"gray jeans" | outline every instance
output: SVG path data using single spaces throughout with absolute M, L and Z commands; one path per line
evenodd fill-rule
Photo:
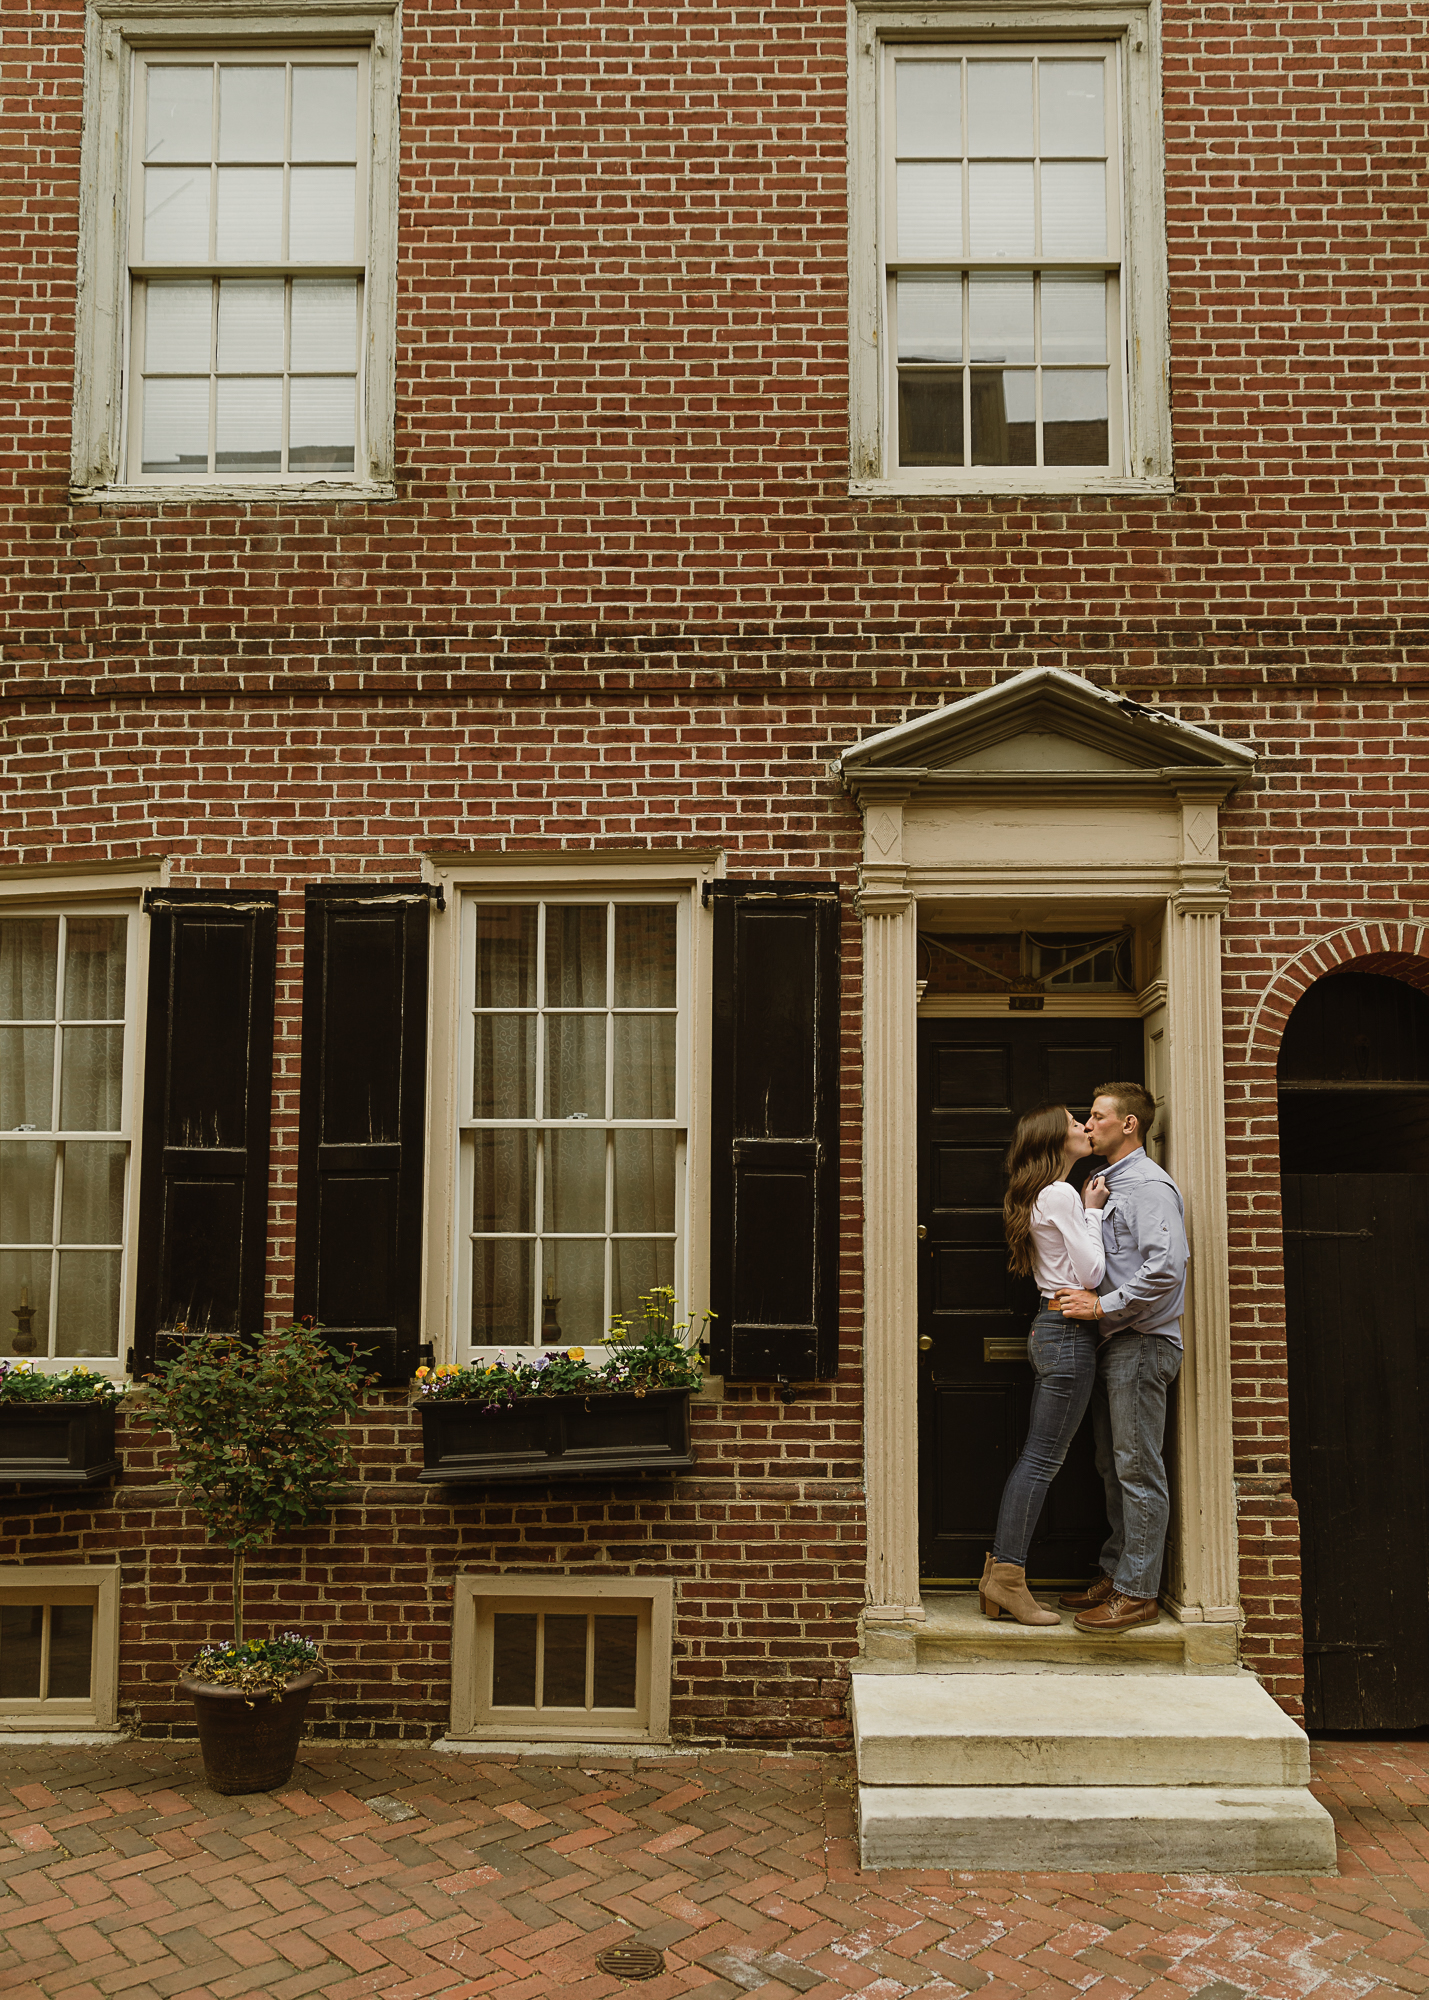
M 1133 1598 L 1155 1598 L 1159 1588 L 1169 1514 L 1169 1489 L 1163 1452 L 1167 1392 L 1181 1369 L 1182 1349 L 1160 1336 L 1123 1333 L 1107 1338 L 1098 1354 L 1097 1381 L 1091 1399 L 1097 1470 L 1103 1479 L 1110 1532 L 1101 1552 L 1100 1564 L 1118 1591 Z
M 1023 1567 L 1050 1485 L 1084 1416 L 1096 1374 L 1096 1340 L 1090 1323 L 1066 1318 L 1059 1312 L 1045 1308 L 1035 1316 L 1029 1338 L 1028 1357 L 1035 1374 L 1028 1436 L 1003 1491 L 992 1552 L 994 1560 Z

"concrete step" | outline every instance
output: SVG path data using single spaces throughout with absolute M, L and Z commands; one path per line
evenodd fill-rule
M 1123 1672 L 1129 1669 L 1149 1672 L 1234 1674 L 1237 1670 L 1235 1626 L 1228 1624 L 1182 1624 L 1162 1610 L 1155 1623 L 1118 1636 L 1099 1637 L 1078 1632 L 1072 1612 L 1063 1612 L 1057 1627 L 1023 1627 L 1008 1618 L 993 1620 L 980 1614 L 976 1592 L 924 1591 L 925 1622 L 915 1636 L 917 1672 L 1057 1671 Z M 1033 1591 L 1039 1601 L 1055 1609 L 1055 1591 Z
M 852 1710 L 860 1785 L 924 1787 L 1303 1786 L 1309 1779 L 1308 1739 L 1249 1673 L 1211 1676 L 1011 1674 L 852 1675 Z
M 1335 1833 L 1330 1816 L 1305 1789 L 1273 1787 L 1159 1786 L 987 1786 L 863 1786 L 859 1794 L 861 1861 L 864 1868 L 925 1868 L 964 1870 L 1069 1871 L 1336 1873 Z

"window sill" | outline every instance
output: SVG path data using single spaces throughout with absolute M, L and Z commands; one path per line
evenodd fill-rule
M 237 504 L 257 502 L 308 505 L 331 505 L 393 501 L 399 496 L 395 483 L 388 481 L 334 482 L 166 485 L 116 484 L 89 487 L 73 484 L 69 491 L 70 504 L 84 504 L 140 506 L 151 509 L 166 505 L 231 507 Z
M 1170 476 L 1101 478 L 1084 476 L 1031 481 L 1024 476 L 1007 478 L 979 477 L 975 480 L 931 479 L 850 479 L 848 489 L 850 497 L 945 501 L 952 499 L 1002 497 L 1034 501 L 1054 501 L 1064 498 L 1115 496 L 1161 496 L 1174 494 L 1175 482 Z

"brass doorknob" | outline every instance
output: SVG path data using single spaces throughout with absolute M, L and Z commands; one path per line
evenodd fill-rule
M 918 1342 L 919 1351 L 925 1352 L 930 1351 L 933 1345 L 933 1341 L 930 1336 L 924 1335 L 919 1337 Z
M 927 1229 L 925 1225 L 919 1224 L 917 1228 L 917 1238 L 920 1242 L 926 1240 L 927 1234 Z

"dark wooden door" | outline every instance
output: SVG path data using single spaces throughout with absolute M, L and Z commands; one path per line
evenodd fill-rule
M 991 1543 L 1003 1484 L 1026 1436 L 1033 1376 L 1025 1357 L 1026 1336 L 1038 1304 L 1034 1285 L 1008 1274 L 1002 1224 L 1003 1158 L 1019 1115 L 1041 1102 L 1061 1101 L 1084 1117 L 1096 1083 L 1143 1078 L 1143 1029 L 1138 1019 L 936 1019 L 919 1023 L 919 1212 L 927 1237 L 920 1244 L 920 1551 L 923 1576 L 932 1584 L 975 1581 Z M 1107 1531 L 1101 1485 L 1094 1468 L 1089 1418 L 1054 1483 L 1028 1558 L 1028 1575 L 1038 1582 L 1082 1579 L 1093 1569 Z
M 1300 1518 L 1307 1727 L 1331 1730 L 1391 1730 L 1429 1725 L 1429 1458 L 1423 1433 L 1429 1412 L 1429 1309 L 1417 1263 L 1429 1235 L 1429 1172 L 1286 1174 L 1282 1180 L 1292 1477 Z

